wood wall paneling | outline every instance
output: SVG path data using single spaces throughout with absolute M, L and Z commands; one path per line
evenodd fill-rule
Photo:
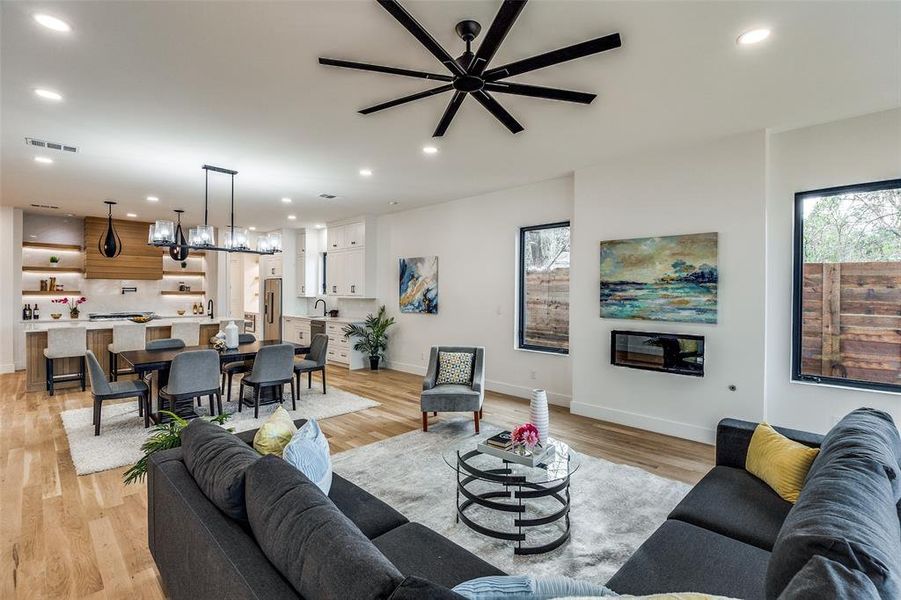
M 162 261 L 163 249 L 147 245 L 147 239 L 150 223 L 137 221 L 113 219 L 113 225 L 122 242 L 122 253 L 112 260 L 101 255 L 98 249 L 98 241 L 105 235 L 107 227 L 107 218 L 86 217 L 84 221 L 85 262 L 85 278 L 96 279 L 157 280 L 162 279 Z

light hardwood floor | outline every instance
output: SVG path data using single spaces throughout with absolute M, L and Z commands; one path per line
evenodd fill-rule
M 123 468 L 80 477 L 75 474 L 60 416 L 62 410 L 90 406 L 90 395 L 75 388 L 60 389 L 53 398 L 41 393 L 25 393 L 24 373 L 0 375 L 0 571 L 0 598 L 7 600 L 23 598 L 159 598 L 164 597 L 146 541 L 146 485 L 122 486 Z M 575 450 L 616 462 L 634 465 L 659 475 L 694 483 L 713 465 L 713 447 L 569 414 L 564 408 L 552 407 L 551 421 L 554 435 L 569 442 Z M 329 368 L 329 383 L 383 404 L 379 407 L 322 421 L 334 453 L 378 441 L 420 428 L 419 395 L 421 377 L 393 371 L 371 372 Z M 527 421 L 528 401 L 488 392 L 485 403 L 484 421 L 509 426 Z

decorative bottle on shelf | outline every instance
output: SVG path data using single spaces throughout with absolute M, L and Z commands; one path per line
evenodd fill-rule
M 235 321 L 229 321 L 224 330 L 226 347 L 230 349 L 237 348 L 239 344 L 239 335 L 238 328 L 234 322 Z
M 26 320 L 31 320 L 32 316 L 31 310 L 30 306 L 26 303 L 24 306 L 23 311 L 23 320 L 28 321 Z
M 196 315 L 197 313 L 197 307 L 196 302 L 192 304 L 192 314 Z
M 530 406 L 530 422 L 538 429 L 540 441 L 543 447 L 547 443 L 549 425 L 549 421 L 547 397 L 546 391 L 542 389 L 536 389 L 532 391 Z
M 36 302 L 34 305 L 33 312 L 33 319 L 38 321 L 40 317 L 39 308 Z

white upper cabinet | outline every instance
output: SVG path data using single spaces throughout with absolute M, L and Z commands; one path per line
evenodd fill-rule
M 260 266 L 260 275 L 261 279 L 283 277 L 283 262 L 281 253 L 276 253 L 271 255 L 261 255 L 259 264 Z
M 312 294 L 307 294 L 306 267 L 306 236 L 304 232 L 298 232 L 296 240 L 295 282 L 296 286 L 296 295 L 299 297 L 305 297 Z
M 375 285 L 376 253 L 374 241 L 374 220 L 371 216 L 335 224 L 329 224 L 327 231 L 327 290 L 329 295 L 368 298 L 376 297 Z M 367 247 L 367 237 L 369 242 Z

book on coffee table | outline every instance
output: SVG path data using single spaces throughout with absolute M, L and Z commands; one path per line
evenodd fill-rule
M 523 454 L 512 451 L 512 445 L 506 448 L 500 448 L 489 444 L 487 439 L 486 441 L 477 445 L 477 450 L 482 453 L 494 456 L 506 461 L 532 467 L 539 466 L 550 455 L 554 453 L 555 449 L 553 444 L 549 444 L 543 447 L 535 448 L 534 451 L 527 451 Z
M 512 435 L 511 431 L 503 431 L 485 440 L 484 444 L 494 447 L 503 449 L 512 447 Z

